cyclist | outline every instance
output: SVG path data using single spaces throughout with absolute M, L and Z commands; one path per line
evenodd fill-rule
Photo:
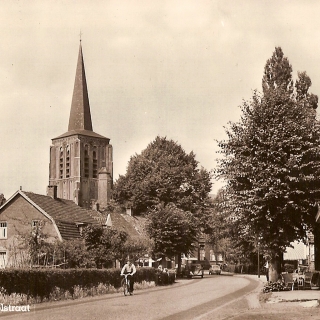
M 128 274 L 130 274 L 130 294 L 133 294 L 134 279 L 133 275 L 136 273 L 136 269 L 134 264 L 128 259 L 126 263 L 123 267 L 121 271 L 121 275 Z

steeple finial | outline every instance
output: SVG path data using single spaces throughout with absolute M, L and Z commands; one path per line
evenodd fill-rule
M 88 94 L 86 79 L 82 50 L 81 39 L 81 31 L 80 33 L 80 42 L 78 59 L 73 94 L 69 122 L 68 131 L 79 130 L 86 130 L 93 131 L 92 126 L 91 115 Z

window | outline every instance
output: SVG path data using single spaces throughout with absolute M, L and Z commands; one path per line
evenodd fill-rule
M 96 151 L 93 151 L 93 178 L 97 178 L 98 176 L 98 172 L 97 159 L 97 155 Z
M 0 239 L 7 239 L 7 222 L 0 222 Z
M 210 250 L 210 261 L 216 261 L 216 258 L 213 250 Z
M 89 155 L 87 147 L 88 149 L 87 145 L 86 148 L 84 152 L 85 153 L 84 156 L 84 174 L 85 178 L 89 178 Z
M 31 222 L 32 228 L 32 236 L 40 237 L 41 233 L 41 227 L 42 225 L 40 220 L 32 220 L 32 224 Z
M 205 259 L 205 250 L 201 248 L 200 251 L 200 261 L 204 261 Z
M 71 147 L 67 146 L 66 157 L 66 178 L 69 178 L 70 176 L 70 148 Z
M 40 223 L 40 221 L 38 220 L 32 220 L 32 227 L 38 227 Z
M 7 255 L 6 251 L 0 251 L 0 268 L 5 268 L 6 264 Z
M 63 177 L 63 149 L 61 146 L 60 150 L 59 165 L 59 174 L 60 172 L 59 176 L 61 180 Z

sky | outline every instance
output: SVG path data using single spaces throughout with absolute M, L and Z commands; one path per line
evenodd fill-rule
M 176 141 L 188 153 L 193 151 L 200 166 L 213 171 L 220 156 L 217 142 L 227 138 L 225 128 L 229 122 L 238 122 L 241 115 L 240 106 L 244 100 L 250 100 L 254 90 L 261 90 L 261 82 L 266 61 L 271 57 L 275 47 L 280 46 L 292 65 L 294 78 L 298 71 L 306 71 L 312 81 L 311 91 L 320 96 L 320 1 L 238 0 L 163 0 L 92 0 L 62 1 L 38 0 L 12 1 L 0 0 L 0 172 L 0 191 L 7 199 L 21 187 L 26 191 L 45 194 L 49 179 L 49 150 L 52 139 L 67 131 L 81 33 L 82 44 L 93 126 L 95 132 L 110 138 L 114 154 L 114 180 L 126 173 L 127 164 L 132 155 L 141 153 L 158 135 Z M 216 193 L 223 185 L 223 181 L 215 181 L 211 193 Z

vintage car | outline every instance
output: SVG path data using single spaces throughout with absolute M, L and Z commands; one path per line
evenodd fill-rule
M 185 277 L 191 278 L 197 276 L 201 276 L 199 277 L 203 278 L 204 272 L 204 270 L 201 264 L 199 263 L 193 263 L 191 264 L 187 264 L 182 270 L 182 276 L 187 276 Z
M 215 274 L 220 275 L 221 273 L 221 269 L 219 265 L 211 265 L 211 267 L 209 269 L 209 275 Z

